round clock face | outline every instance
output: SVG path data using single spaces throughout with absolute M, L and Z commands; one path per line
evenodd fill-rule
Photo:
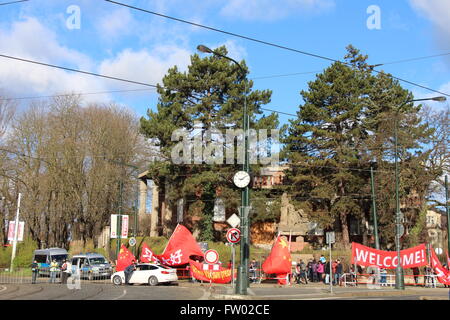
M 250 176 L 247 172 L 243 171 L 238 171 L 234 176 L 233 180 L 235 185 L 240 188 L 245 188 L 250 182 Z

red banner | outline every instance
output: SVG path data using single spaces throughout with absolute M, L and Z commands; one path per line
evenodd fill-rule
M 203 263 L 196 262 L 192 260 L 189 261 L 191 273 L 194 278 L 198 280 L 215 283 L 225 284 L 231 282 L 231 273 L 232 275 L 231 269 L 227 269 L 220 267 L 219 270 L 203 270 Z
M 352 243 L 352 264 L 357 264 L 363 266 L 376 266 L 387 269 L 395 269 L 398 264 L 397 251 L 386 251 L 378 250 L 356 243 Z M 427 264 L 426 252 L 426 248 L 424 244 L 415 247 L 403 250 L 400 253 L 401 264 L 403 268 L 410 268 L 424 266 Z
M 430 250 L 431 254 L 431 265 L 435 272 L 437 276 L 438 281 L 443 284 L 448 285 L 450 285 L 450 272 L 443 267 L 440 262 L 436 255 L 434 250 Z

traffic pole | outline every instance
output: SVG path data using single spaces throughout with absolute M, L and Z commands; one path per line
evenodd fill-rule
M 329 247 L 329 255 L 330 259 L 329 263 L 330 269 L 330 277 L 329 282 L 330 280 L 330 292 L 332 295 L 333 291 L 333 281 L 332 264 L 332 254 L 331 247 L 332 245 L 330 240 Z
M 21 197 L 21 193 L 19 193 L 18 196 L 18 200 L 16 216 L 15 220 L 14 233 L 13 246 L 11 258 L 10 268 L 10 272 L 14 272 L 13 271 L 14 264 L 13 263 L 15 258 L 17 245 L 18 233 L 19 216 L 20 208 Z
M 447 223 L 447 238 L 448 242 L 447 253 L 450 254 L 450 215 L 449 210 L 448 191 L 448 177 L 446 174 L 445 179 L 445 193 L 446 205 Z M 448 266 L 449 267 L 450 269 L 450 266 Z
M 376 203 L 375 192 L 374 181 L 373 170 L 372 166 L 370 170 L 371 178 L 371 185 L 372 199 L 373 219 L 374 227 L 375 247 L 378 251 L 380 248 L 378 233 L 377 215 L 376 208 Z

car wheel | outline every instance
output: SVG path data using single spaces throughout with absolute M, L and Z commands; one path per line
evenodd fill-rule
M 151 276 L 148 281 L 149 285 L 152 286 L 156 286 L 158 284 L 158 280 L 155 276 Z
M 113 284 L 116 285 L 120 285 L 122 284 L 122 280 L 120 276 L 114 276 L 113 280 Z

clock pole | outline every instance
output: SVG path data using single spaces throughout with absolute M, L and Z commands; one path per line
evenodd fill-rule
M 240 265 L 238 271 L 238 276 L 236 288 L 236 294 L 246 295 L 249 284 L 248 276 L 249 254 L 250 241 L 249 236 L 249 186 L 248 185 L 242 189 L 241 196 L 241 208 L 240 212 L 241 224 L 241 234 L 242 236 L 240 244 Z M 244 156 L 243 171 L 250 173 L 248 149 L 248 139 L 249 119 L 247 113 L 247 82 L 244 78 L 244 99 L 243 120 L 244 142 Z
M 241 196 L 241 206 L 240 210 L 241 228 L 240 257 L 240 265 L 238 269 L 238 275 L 236 289 L 236 294 L 246 295 L 249 283 L 248 278 L 248 268 L 250 240 L 249 237 L 249 189 L 248 185 L 242 189 Z M 242 170 L 250 174 L 248 148 L 248 140 L 249 118 L 247 114 L 247 87 L 248 85 L 246 77 L 247 71 L 243 69 L 241 65 L 237 61 L 203 45 L 198 45 L 197 48 L 201 52 L 213 54 L 231 61 L 237 65 L 242 73 L 244 85 L 244 97 L 243 118 L 244 144 L 244 153 Z

